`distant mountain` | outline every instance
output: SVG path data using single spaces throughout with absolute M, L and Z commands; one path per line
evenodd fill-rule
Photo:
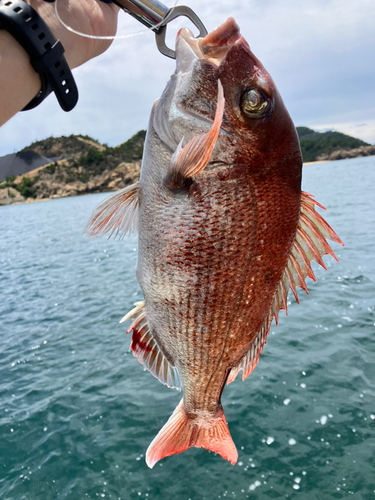
M 70 158 L 79 154 L 84 154 L 90 149 L 97 149 L 101 151 L 107 148 L 96 140 L 88 136 L 78 135 L 71 135 L 69 136 L 64 136 L 56 138 L 52 137 L 39 141 L 37 141 L 22 149 L 22 152 L 31 150 L 40 155 L 46 157 L 56 160 L 67 158 Z
M 16 176 L 20 175 L 25 174 L 40 167 L 49 163 L 51 163 L 51 159 L 45 157 L 40 155 L 33 151 L 25 151 L 11 154 L 10 154 L 0 158 L 0 182 L 5 180 L 8 177 Z
M 22 171 L 17 170 L 7 163 L 8 168 L 0 184 L 0 206 L 12 203 L 16 203 L 23 199 L 30 198 L 40 199 L 57 198 L 91 193 L 117 190 L 138 180 L 146 132 L 140 131 L 127 141 L 115 147 L 108 147 L 87 136 L 74 136 L 55 138 L 51 137 L 45 140 L 36 142 L 25 148 L 17 155 L 30 156 L 37 158 L 44 158 L 43 167 L 35 163 L 34 168 L 29 168 Z
M 332 153 L 339 151 L 348 151 L 366 146 L 371 146 L 367 143 L 359 139 L 357 139 L 339 132 L 328 131 L 326 132 L 317 132 L 307 127 L 297 127 L 297 131 L 300 141 L 301 149 L 304 162 L 309 162 L 321 160 L 329 160 Z M 359 153 L 358 156 L 368 156 L 365 154 L 361 155 Z M 369 154 L 375 154 L 375 152 Z
M 146 132 L 142 130 L 125 142 L 115 147 L 109 147 L 87 136 L 52 137 L 34 143 L 18 153 L 0 158 L 0 205 L 20 202 L 26 199 L 40 199 L 57 198 L 99 192 L 114 191 L 138 180 L 139 176 Z M 304 162 L 338 159 L 371 155 L 375 155 L 375 148 L 362 141 L 338 132 L 326 132 L 320 133 L 306 127 L 297 127 L 301 145 Z
M 42 166 L 64 159 L 72 158 L 78 155 L 87 153 L 89 150 L 106 151 L 106 146 L 102 145 L 97 141 L 87 136 L 76 136 L 72 135 L 68 137 L 63 136 L 58 138 L 51 137 L 44 140 L 35 142 L 24 148 L 19 152 L 0 157 L 0 182 L 5 180 L 6 178 L 25 174 Z

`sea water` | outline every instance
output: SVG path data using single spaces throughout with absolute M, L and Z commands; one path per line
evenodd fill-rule
M 329 209 L 325 218 L 347 245 L 331 244 L 341 263 L 326 255 L 327 272 L 314 264 L 317 284 L 308 279 L 309 297 L 301 289 L 299 306 L 289 294 L 289 318 L 281 311 L 279 327 L 272 325 L 269 339 L 256 369 L 244 383 L 240 377 L 223 391 L 223 404 L 230 431 L 240 453 L 236 466 L 205 450 L 193 448 L 182 454 L 164 459 L 151 470 L 145 464 L 145 450 L 180 401 L 181 394 L 160 384 L 129 352 L 130 337 L 119 320 L 142 296 L 135 277 L 137 242 L 135 237 L 119 241 L 86 238 L 81 234 L 93 208 L 108 195 L 101 194 L 0 208 L 0 496 L 1 500 L 103 499 L 173 499 L 184 500 L 292 498 L 309 499 L 375 499 L 375 225 L 375 157 L 304 166 L 303 188 Z

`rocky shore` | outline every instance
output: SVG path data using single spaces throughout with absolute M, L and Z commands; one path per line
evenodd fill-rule
M 20 194 L 19 191 L 14 188 L 10 187 L 5 187 L 7 188 L 0 189 L 0 206 L 2 206 L 19 203 L 23 203 L 26 201 L 25 197 Z
M 114 148 L 107 147 L 92 140 L 73 137 L 51 138 L 31 145 L 38 154 L 48 157 L 54 156 L 62 158 L 21 175 L 8 177 L 0 186 L 0 206 L 18 203 L 38 201 L 100 192 L 115 191 L 137 181 L 139 177 L 145 136 L 145 131 L 140 131 L 127 141 Z M 78 152 L 74 151 L 78 146 Z
M 371 156 L 375 155 L 375 146 L 370 145 L 368 146 L 363 146 L 349 150 L 345 149 L 340 149 L 333 152 L 329 154 L 323 154 L 318 156 L 317 159 L 319 161 L 332 161 L 345 159 L 362 157 Z
M 0 185 L 0 206 L 46 200 L 109 191 L 115 191 L 135 182 L 139 179 L 144 143 L 146 132 L 140 131 L 123 144 L 113 148 L 101 144 L 93 139 L 86 136 L 73 136 L 48 139 L 34 143 L 23 151 L 32 151 L 45 158 L 56 158 L 52 162 L 21 175 L 7 177 Z M 375 155 L 375 146 L 367 145 L 361 141 L 337 132 L 331 132 L 319 133 L 305 127 L 296 127 L 300 137 L 301 147 L 306 164 L 310 164 L 352 158 Z M 306 161 L 309 157 L 307 151 L 313 147 L 321 153 L 310 156 L 312 160 Z
M 32 181 L 35 177 L 39 177 L 32 186 L 36 193 L 34 197 L 23 197 L 18 190 L 12 187 L 7 187 L 0 190 L 0 206 L 18 203 L 31 202 L 93 193 L 111 191 L 115 191 L 124 187 L 137 181 L 140 173 L 141 161 L 137 161 L 130 163 L 120 163 L 114 170 L 108 171 L 104 171 L 101 175 L 95 176 L 86 182 L 78 180 L 62 184 L 58 177 L 59 174 L 52 175 L 40 169 L 27 175 Z M 22 182 L 24 176 L 20 176 L 15 179 L 14 184 L 18 184 Z M 43 168 L 48 169 L 48 166 Z

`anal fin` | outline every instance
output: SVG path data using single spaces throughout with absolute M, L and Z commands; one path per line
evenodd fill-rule
M 143 311 L 145 307 L 145 303 L 144 301 L 140 301 L 140 302 L 133 303 L 136 307 L 130 311 L 120 320 L 120 324 L 131 318 L 135 316 L 139 313 Z
M 136 315 L 138 315 L 127 331 L 129 334 L 132 330 L 132 341 L 130 347 L 133 352 L 133 354 L 144 367 L 154 375 L 161 382 L 171 388 L 181 390 L 181 385 L 178 371 L 176 367 L 171 365 L 162 352 L 151 332 L 147 323 L 145 307 L 145 302 L 139 302 L 135 304 L 136 307 L 125 316 L 120 322 L 122 322 Z

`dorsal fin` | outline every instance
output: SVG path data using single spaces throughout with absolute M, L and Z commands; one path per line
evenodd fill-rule
M 127 233 L 137 232 L 138 222 L 138 198 L 139 182 L 126 187 L 107 198 L 95 208 L 91 217 L 87 224 L 84 233 L 93 238 L 102 236 L 109 233 L 109 238 L 114 235 L 116 237 L 120 234 L 119 238 L 123 239 Z
M 338 260 L 326 240 L 329 239 L 343 245 L 340 239 L 324 219 L 315 211 L 315 205 L 326 209 L 313 199 L 312 195 L 302 192 L 301 197 L 301 211 L 295 239 L 293 244 L 281 279 L 277 287 L 272 303 L 271 309 L 251 348 L 241 360 L 238 365 L 232 368 L 229 374 L 227 384 L 233 382 L 241 369 L 243 370 L 243 381 L 253 371 L 263 350 L 273 317 L 278 325 L 278 316 L 280 309 L 284 309 L 287 315 L 287 296 L 290 288 L 298 302 L 296 287 L 300 287 L 308 293 L 305 280 L 308 276 L 316 281 L 310 264 L 313 259 L 326 269 L 321 257 L 326 254 L 331 255 Z
M 180 379 L 177 368 L 170 364 L 160 349 L 155 339 L 151 333 L 146 320 L 145 302 L 134 303 L 136 307 L 127 314 L 120 322 L 120 323 L 132 317 L 137 316 L 129 328 L 126 333 L 130 333 L 133 329 L 131 348 L 133 354 L 144 366 L 149 371 L 164 384 L 171 388 L 181 389 Z
M 266 343 L 268 334 L 270 329 L 272 318 L 271 314 L 269 314 L 266 319 L 261 328 L 250 349 L 240 361 L 237 366 L 231 369 L 227 381 L 227 385 L 234 381 L 238 374 L 241 369 L 243 372 L 242 376 L 243 382 L 255 368 L 259 360 L 260 356 L 263 352 L 263 348 Z
M 276 323 L 278 325 L 278 314 L 280 309 L 284 309 L 287 315 L 287 304 L 286 299 L 289 289 L 291 289 L 298 304 L 298 299 L 296 287 L 301 287 L 307 294 L 308 291 L 304 280 L 308 277 L 316 281 L 311 265 L 313 260 L 320 264 L 325 270 L 326 267 L 322 259 L 323 255 L 328 254 L 338 260 L 333 251 L 326 240 L 329 239 L 338 243 L 344 246 L 341 240 L 323 218 L 315 209 L 315 204 L 325 210 L 325 208 L 313 199 L 312 195 L 302 192 L 301 195 L 301 210 L 299 222 L 294 243 L 293 243 L 285 269 L 275 294 L 272 308 Z

